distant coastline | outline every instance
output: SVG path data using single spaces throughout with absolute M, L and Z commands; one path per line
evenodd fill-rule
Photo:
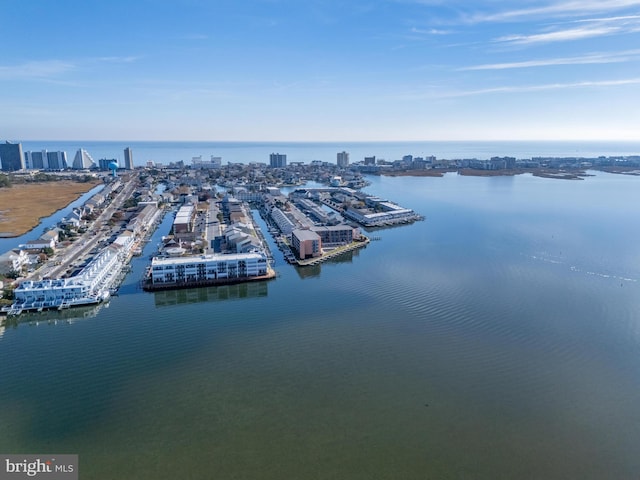
M 412 169 L 396 171 L 381 171 L 380 175 L 393 177 L 404 176 L 427 177 L 441 177 L 448 173 L 457 173 L 464 176 L 493 177 L 496 176 L 512 176 L 526 174 L 530 174 L 536 177 L 558 179 L 581 180 L 592 175 L 587 170 L 626 175 L 640 176 L 640 167 L 592 167 L 594 168 L 575 170 L 560 170 L 545 168 L 529 168 L 515 169 L 493 170 L 483 170 L 468 168 L 420 169 Z
M 434 156 L 440 159 L 472 158 L 487 159 L 496 156 L 513 156 L 519 159 L 537 157 L 578 157 L 587 158 L 603 156 L 627 156 L 640 155 L 640 141 L 428 141 L 341 141 L 313 142 L 267 141 L 263 142 L 203 141 L 144 141 L 122 140 L 96 141 L 72 140 L 20 140 L 24 151 L 58 150 L 74 152 L 81 148 L 86 149 L 94 159 L 107 158 L 123 159 L 123 149 L 130 146 L 133 150 L 134 164 L 140 166 L 150 161 L 166 164 L 182 160 L 190 164 L 193 157 L 207 158 L 211 155 L 222 157 L 223 164 L 228 162 L 237 163 L 268 162 L 270 153 L 277 152 L 287 155 L 288 162 L 310 162 L 316 160 L 335 162 L 337 152 L 348 151 L 351 162 L 360 161 L 369 156 L 392 161 L 407 155 L 420 156 Z

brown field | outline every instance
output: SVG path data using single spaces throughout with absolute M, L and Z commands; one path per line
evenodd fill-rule
M 22 235 L 38 225 L 41 218 L 46 217 L 63 208 L 95 186 L 97 182 L 80 183 L 69 181 L 21 184 L 14 185 L 10 188 L 0 188 L 0 237 L 14 237 Z

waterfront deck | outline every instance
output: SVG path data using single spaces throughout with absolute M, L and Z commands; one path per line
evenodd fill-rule
M 293 261 L 291 262 L 303 267 L 316 265 L 345 253 L 361 248 L 363 248 L 370 243 L 370 239 L 364 236 L 364 240 L 355 242 L 348 245 L 337 247 L 325 253 L 318 257 L 301 260 L 293 256 Z

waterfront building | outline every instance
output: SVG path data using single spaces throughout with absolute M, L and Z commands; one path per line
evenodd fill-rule
M 10 272 L 19 272 L 28 262 L 29 258 L 27 253 L 24 249 L 20 248 L 16 248 L 2 254 L 0 254 L 0 274 L 6 274 Z
M 302 210 L 303 213 L 311 218 L 321 224 L 335 224 L 339 223 L 335 213 L 331 213 L 327 211 L 319 205 L 310 199 L 297 197 L 292 197 L 295 205 Z
M 60 221 L 60 225 L 64 227 L 76 228 L 80 227 L 83 223 L 83 218 L 85 209 L 83 205 L 83 207 L 77 207 L 72 210 L 69 215 L 65 217 Z
M 25 280 L 14 291 L 14 303 L 12 308 L 16 310 L 22 310 L 42 308 L 56 308 L 97 303 L 109 297 L 108 290 L 120 273 L 125 259 L 120 245 L 111 245 L 102 251 L 85 267 L 76 275 L 68 278 L 43 280 Z
M 115 248 L 119 249 L 119 254 L 124 260 L 130 257 L 132 249 L 133 249 L 135 242 L 134 243 L 135 237 L 134 232 L 129 230 L 125 230 L 116 238 L 112 244 Z
M 227 250 L 232 250 L 236 253 L 246 253 L 259 251 L 263 249 L 260 239 L 256 235 L 255 230 L 247 224 L 239 222 L 231 225 L 224 230 L 223 235 Z
M 67 160 L 67 156 L 65 151 L 53 151 L 51 152 L 47 152 L 47 168 L 51 170 L 63 170 L 68 168 Z
M 273 168 L 283 168 L 287 166 L 287 158 L 286 154 L 272 153 L 270 155 L 270 167 Z
M 191 233 L 194 231 L 196 214 L 196 209 L 194 205 L 185 205 L 180 208 L 176 214 L 173 224 L 173 234 L 178 235 L 187 233 Z
M 415 169 L 424 169 L 428 168 L 431 162 L 428 161 L 422 157 L 414 157 L 412 162 L 411 163 L 410 168 Z
M 62 151 L 47 151 L 46 149 L 41 151 L 28 151 L 24 153 L 25 167 L 26 169 L 47 170 L 62 170 L 67 168 L 67 161 L 66 152 Z
M 288 235 L 294 230 L 295 226 L 294 222 L 280 209 L 276 207 L 273 207 L 270 212 L 270 215 L 273 221 L 275 222 L 279 229 L 283 234 Z
M 252 252 L 250 253 L 224 254 L 213 254 L 172 258 L 162 258 L 154 257 L 151 264 L 150 279 L 151 285 L 160 287 L 185 286 L 204 284 L 226 283 L 247 280 L 253 277 L 263 277 L 268 275 L 269 271 L 267 257 L 263 252 Z
M 55 228 L 52 228 L 41 235 L 38 239 L 34 240 L 30 240 L 25 244 L 19 246 L 32 251 L 35 250 L 43 250 L 47 248 L 55 249 L 56 246 L 59 240 L 59 229 Z
M 373 213 L 368 209 L 359 209 L 349 208 L 342 213 L 346 217 L 351 219 L 364 226 L 380 226 L 415 221 L 418 217 L 413 210 L 398 207 L 397 209 L 386 211 Z
M 338 167 L 344 168 L 348 167 L 349 163 L 349 155 L 350 154 L 345 151 L 337 153 L 337 163 Z
M 5 171 L 15 171 L 25 169 L 25 162 L 21 143 L 12 143 L 8 142 L 0 143 L 0 170 Z
M 24 153 L 25 159 L 25 168 L 30 170 L 35 169 L 48 169 L 48 162 L 47 153 L 46 149 L 41 151 L 35 152 L 28 151 Z
M 132 150 L 129 146 L 124 149 L 124 168 L 128 170 L 133 170 L 134 166 L 133 165 L 133 161 Z
M 72 169 L 87 169 L 91 168 L 96 165 L 93 159 L 87 151 L 83 149 L 79 149 L 76 153 L 72 165 Z
M 318 235 L 321 240 L 321 244 L 323 247 L 347 245 L 353 242 L 355 237 L 359 237 L 359 230 L 351 226 L 342 224 L 344 225 L 324 226 L 316 226 L 311 228 L 310 230 Z
M 314 258 L 322 256 L 322 241 L 320 235 L 312 230 L 300 229 L 294 229 L 291 235 L 291 247 L 299 259 L 303 260 L 309 258 Z
M 490 159 L 492 164 L 496 167 L 491 169 L 501 169 L 499 168 L 514 169 L 516 166 L 516 157 L 511 157 L 506 156 L 504 157 L 493 157 Z
M 126 228 L 137 235 L 146 231 L 153 223 L 160 211 L 157 207 L 157 204 L 145 204 L 141 201 L 138 205 L 138 211 L 134 217 L 129 222 Z
M 37 308 L 38 305 L 44 308 L 51 308 L 60 306 L 65 302 L 71 303 L 80 299 L 90 298 L 91 293 L 90 284 L 77 277 L 70 277 L 72 278 L 33 281 L 31 280 L 23 281 L 14 291 L 14 308 Z

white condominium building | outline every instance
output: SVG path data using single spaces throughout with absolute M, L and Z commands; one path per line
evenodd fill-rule
M 151 281 L 152 285 L 172 284 L 211 283 L 230 281 L 235 279 L 239 280 L 267 275 L 269 270 L 266 254 L 254 252 L 255 253 L 225 254 L 217 254 L 181 257 L 168 259 L 153 257 L 151 267 Z

